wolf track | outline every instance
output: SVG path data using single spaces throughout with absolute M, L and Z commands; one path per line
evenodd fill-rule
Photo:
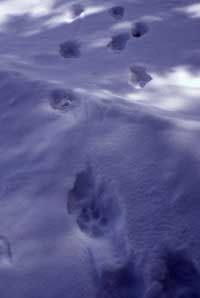
M 107 182 L 99 177 L 96 180 L 89 165 L 85 170 L 77 174 L 74 184 L 72 188 L 69 192 L 67 204 L 68 213 L 74 215 L 78 226 L 82 232 L 92 237 L 99 237 L 110 232 L 117 222 L 121 215 L 121 212 L 119 200 L 116 195 L 112 188 L 112 182 Z

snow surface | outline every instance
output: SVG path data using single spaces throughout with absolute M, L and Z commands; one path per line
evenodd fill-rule
M 152 298 L 200 298 L 200 225 L 199 221 L 200 207 L 200 154 L 199 150 L 200 124 L 200 48 L 199 25 L 200 12 L 198 0 L 123 0 L 119 1 L 93 0 L 74 1 L 54 0 L 1 0 L 0 5 L 0 136 L 0 291 L 0 298 Z

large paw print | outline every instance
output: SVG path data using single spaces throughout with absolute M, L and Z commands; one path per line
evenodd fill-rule
M 120 211 L 118 199 L 113 191 L 109 182 L 103 181 L 99 176 L 96 180 L 92 172 L 91 167 L 88 166 L 86 170 L 79 173 L 76 178 L 73 188 L 69 191 L 67 204 L 67 208 L 69 213 L 75 216 L 78 226 L 82 232 L 93 237 L 98 237 L 102 236 L 110 231 L 121 211 Z

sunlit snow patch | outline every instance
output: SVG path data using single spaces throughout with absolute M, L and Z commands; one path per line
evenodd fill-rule
M 44 1 L 38 0 L 28 0 L 30 1 L 24 0 L 19 0 L 21 1 L 15 0 L 8 0 L 6 1 L 1 1 L 0 4 L 0 24 L 2 24 L 6 22 L 10 16 L 14 15 L 17 16 L 28 14 L 33 17 L 39 17 L 47 15 L 50 13 L 54 2 L 53 0 L 42 0 Z
M 192 18 L 200 18 L 200 3 L 197 3 L 193 4 L 179 8 L 175 8 L 176 11 L 182 12 L 186 14 Z
M 88 16 L 100 13 L 106 10 L 108 8 L 104 6 L 88 6 L 83 8 L 83 6 L 81 5 L 75 4 L 71 6 L 63 6 L 56 11 L 56 15 L 52 17 L 48 20 L 45 23 L 46 26 L 51 28 L 63 24 L 68 24 L 72 23 L 78 19 L 78 18 L 83 19 Z
M 140 101 L 146 104 L 149 104 L 158 108 L 168 111 L 181 111 L 190 110 L 200 106 L 199 96 L 200 92 L 200 72 L 194 74 L 191 70 L 186 67 L 176 67 L 172 69 L 164 74 L 153 73 L 153 78 L 152 82 L 143 89 L 137 92 L 130 93 L 125 95 L 126 98 L 131 101 Z

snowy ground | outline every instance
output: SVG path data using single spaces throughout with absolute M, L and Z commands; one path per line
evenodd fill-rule
M 198 1 L 174 0 L 71 1 L 63 0 L 0 0 L 0 152 L 0 298 L 7 298 L 141 298 L 200 298 L 200 226 L 199 222 L 200 206 L 200 155 L 199 148 L 200 126 L 200 39 L 199 35 L 200 5 Z

